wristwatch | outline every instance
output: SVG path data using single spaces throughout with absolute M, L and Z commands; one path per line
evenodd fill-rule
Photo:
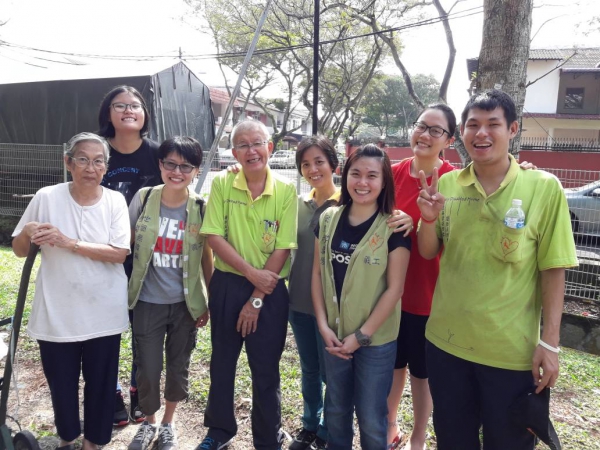
M 250 299 L 249 299 L 252 305 L 255 309 L 259 309 L 262 308 L 263 304 L 263 300 L 261 298 L 255 297 L 250 297 Z
M 359 328 L 354 333 L 357 340 L 361 347 L 368 346 L 370 346 L 372 342 L 371 337 L 361 332 Z

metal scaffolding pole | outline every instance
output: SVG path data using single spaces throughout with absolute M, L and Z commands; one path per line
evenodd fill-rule
M 242 82 L 255 49 L 263 26 L 265 22 L 273 0 L 267 0 L 267 3 L 258 23 L 254 36 L 247 53 L 229 102 L 226 110 L 208 155 L 204 163 L 202 172 L 199 178 L 195 189 L 196 193 L 200 193 L 203 184 L 211 168 L 211 164 L 215 154 L 218 150 L 218 144 L 222 136 L 224 129 L 232 110 L 233 105 L 239 94 Z
M 312 126 L 312 132 L 314 136 L 318 133 L 318 114 L 319 82 L 319 55 L 320 33 L 320 0 L 315 0 L 314 11 L 314 22 L 313 27 L 314 31 L 313 48 L 313 91 Z

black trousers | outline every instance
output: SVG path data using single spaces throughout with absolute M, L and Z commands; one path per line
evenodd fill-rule
M 62 440 L 71 441 L 77 438 L 81 433 L 79 409 L 79 380 L 82 372 L 84 381 L 84 437 L 96 445 L 104 445 L 110 443 L 115 407 L 115 386 L 117 380 L 121 334 L 76 342 L 60 343 L 38 340 L 43 370 L 49 386 L 55 418 L 56 431 Z
M 211 331 L 212 353 L 210 367 L 211 384 L 205 416 L 204 425 L 209 428 L 208 435 L 217 441 L 226 442 L 238 433 L 234 412 L 234 388 L 237 362 L 244 342 L 252 377 L 252 427 L 254 448 L 261 450 L 275 450 L 280 447 L 281 401 L 279 363 L 285 344 L 289 303 L 289 296 L 284 280 L 280 280 L 272 294 L 266 296 L 258 318 L 257 330 L 244 338 L 235 330 L 240 311 L 251 295 L 254 287 L 246 278 L 233 274 L 215 270 L 209 286 L 209 306 L 211 321 Z
M 481 450 L 480 431 L 482 427 L 483 450 L 533 450 L 535 446 L 534 437 L 527 429 L 518 427 L 512 423 L 509 408 L 516 398 L 533 388 L 533 376 L 531 371 L 519 371 L 502 369 L 483 365 L 461 359 L 443 351 L 428 341 L 427 346 L 427 366 L 429 373 L 429 384 L 433 401 L 433 422 L 439 450 Z

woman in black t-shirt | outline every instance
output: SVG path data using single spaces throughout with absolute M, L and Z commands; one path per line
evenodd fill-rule
M 129 205 L 135 194 L 143 187 L 152 187 L 162 183 L 158 160 L 158 150 L 159 144 L 145 137 L 149 127 L 149 115 L 146 103 L 142 95 L 134 87 L 122 85 L 111 89 L 105 96 L 100 106 L 98 119 L 99 123 L 99 135 L 107 139 L 110 145 L 110 157 L 107 170 L 101 184 L 107 188 L 121 192 Z M 136 422 L 144 421 L 144 416 L 139 409 L 137 397 L 137 384 L 135 379 L 136 365 L 132 364 L 130 387 L 130 412 L 126 411 L 120 384 L 116 388 L 116 400 L 114 422 L 114 426 L 123 426 L 128 424 L 130 418 Z M 130 278 L 132 267 L 132 255 L 129 255 L 124 264 L 126 275 Z M 133 360 L 136 355 L 132 337 Z

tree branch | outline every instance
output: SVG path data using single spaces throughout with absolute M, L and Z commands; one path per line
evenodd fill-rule
M 576 50 L 573 54 L 563 61 L 558 65 L 547 72 L 536 79 L 527 83 L 525 87 L 526 88 L 538 81 L 542 79 L 551 73 L 558 69 L 564 65 L 578 53 Z

